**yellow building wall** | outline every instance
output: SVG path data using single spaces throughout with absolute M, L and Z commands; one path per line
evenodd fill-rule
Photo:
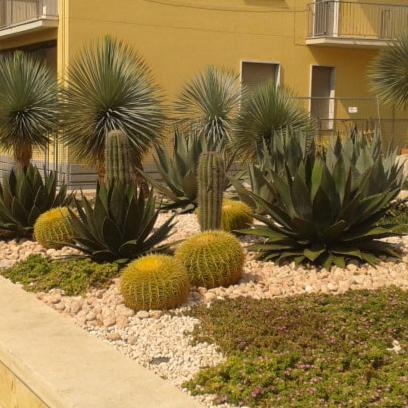
M 113 2 L 106 0 L 62 0 L 61 25 L 60 29 L 66 48 L 61 54 L 61 69 L 72 59 L 84 43 L 107 34 L 111 34 L 125 40 L 141 53 L 153 69 L 157 80 L 170 98 L 174 98 L 185 81 L 210 64 L 228 67 L 239 73 L 241 60 L 268 61 L 281 63 L 281 83 L 294 89 L 299 96 L 308 96 L 310 91 L 310 68 L 312 64 L 335 66 L 337 71 L 336 96 L 361 96 L 368 95 L 367 83 L 364 76 L 367 64 L 376 54 L 375 50 L 329 47 L 309 47 L 305 45 L 307 26 L 307 2 L 296 0 L 120 0 Z

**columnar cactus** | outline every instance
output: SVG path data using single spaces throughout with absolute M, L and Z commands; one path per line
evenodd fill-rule
M 106 178 L 108 183 L 110 183 L 114 180 L 123 184 L 130 184 L 132 179 L 131 176 L 132 172 L 130 164 L 128 138 L 125 133 L 119 130 L 114 130 L 109 132 L 106 138 L 105 151 Z
M 201 231 L 216 230 L 221 228 L 222 212 L 223 193 L 225 185 L 225 172 L 224 163 L 221 155 L 216 152 L 208 152 L 201 155 L 199 163 L 198 175 L 199 187 L 198 201 L 199 207 L 198 217 L 201 228 Z
M 182 304 L 187 300 L 190 286 L 187 272 L 181 262 L 174 258 L 166 255 L 148 255 L 137 260 L 128 265 L 122 274 L 121 283 L 121 291 L 125 305 L 134 310 L 169 309 L 174 308 Z

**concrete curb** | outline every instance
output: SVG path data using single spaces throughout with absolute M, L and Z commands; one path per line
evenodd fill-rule
M 32 392 L 33 396 L 51 408 L 199 408 L 201 405 L 150 371 L 138 365 L 99 340 L 91 336 L 70 321 L 40 302 L 32 295 L 0 277 L 0 362 L 9 370 L 12 375 Z M 0 376 L 0 390 L 6 380 Z M 0 406 L 5 403 L 0 396 Z M 18 408 L 26 406 L 16 404 Z

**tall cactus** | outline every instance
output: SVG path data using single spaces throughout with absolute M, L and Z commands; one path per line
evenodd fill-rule
M 199 208 L 198 215 L 201 231 L 216 230 L 221 228 L 223 195 L 225 184 L 225 170 L 222 155 L 216 152 L 208 152 L 201 155 L 199 163 L 198 175 L 199 179 L 199 191 L 198 200 Z
M 114 130 L 109 132 L 106 138 L 105 151 L 106 180 L 109 184 L 114 180 L 123 184 L 130 184 L 132 180 L 132 172 L 130 163 L 128 138 L 125 133 L 119 130 Z

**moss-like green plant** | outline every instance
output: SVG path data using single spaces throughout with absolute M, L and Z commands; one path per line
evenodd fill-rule
M 50 248 L 59 249 L 63 247 L 63 243 L 70 243 L 73 236 L 74 232 L 68 219 L 69 217 L 69 210 L 65 207 L 58 207 L 42 214 L 37 220 L 34 226 L 34 237 L 43 247 Z
M 182 243 L 176 252 L 176 258 L 179 259 L 186 268 L 192 285 L 200 287 L 212 288 L 220 286 L 227 286 L 232 285 L 238 282 L 242 275 L 244 260 L 245 256 L 240 243 L 232 234 L 222 231 L 208 231 L 197 235 Z
M 217 366 L 204 369 L 185 385 L 194 394 L 214 394 L 216 402 L 255 408 L 277 407 L 281 408 L 374 407 L 405 407 L 408 400 L 408 361 L 406 351 L 408 347 L 408 300 L 406 291 L 393 287 L 374 291 L 370 290 L 350 291 L 341 295 L 328 295 L 318 294 L 259 300 L 244 298 L 213 302 L 210 308 L 201 305 L 191 311 L 191 315 L 201 321 L 196 327 L 192 337 L 197 341 L 214 343 L 228 359 Z
M 88 259 L 72 260 L 53 260 L 38 254 L 36 255 L 30 255 L 26 260 L 16 263 L 13 267 L 2 270 L 0 274 L 13 282 L 22 284 L 25 290 L 32 292 L 47 292 L 52 289 L 57 288 L 63 290 L 66 295 L 71 296 L 76 296 L 84 293 L 90 288 L 97 287 L 95 288 L 106 287 L 110 283 L 112 279 L 118 275 L 119 267 L 115 264 L 98 264 L 93 262 Z
M 187 272 L 181 263 L 173 257 L 165 255 L 148 255 L 133 262 L 127 266 L 123 273 L 121 281 L 121 290 L 126 306 L 135 310 L 154 310 L 171 309 L 180 305 L 186 301 L 189 293 L 190 286 Z
M 246 204 L 240 201 L 232 200 L 224 200 L 222 208 L 222 229 L 228 232 L 249 227 L 253 222 L 253 212 L 251 208 Z

